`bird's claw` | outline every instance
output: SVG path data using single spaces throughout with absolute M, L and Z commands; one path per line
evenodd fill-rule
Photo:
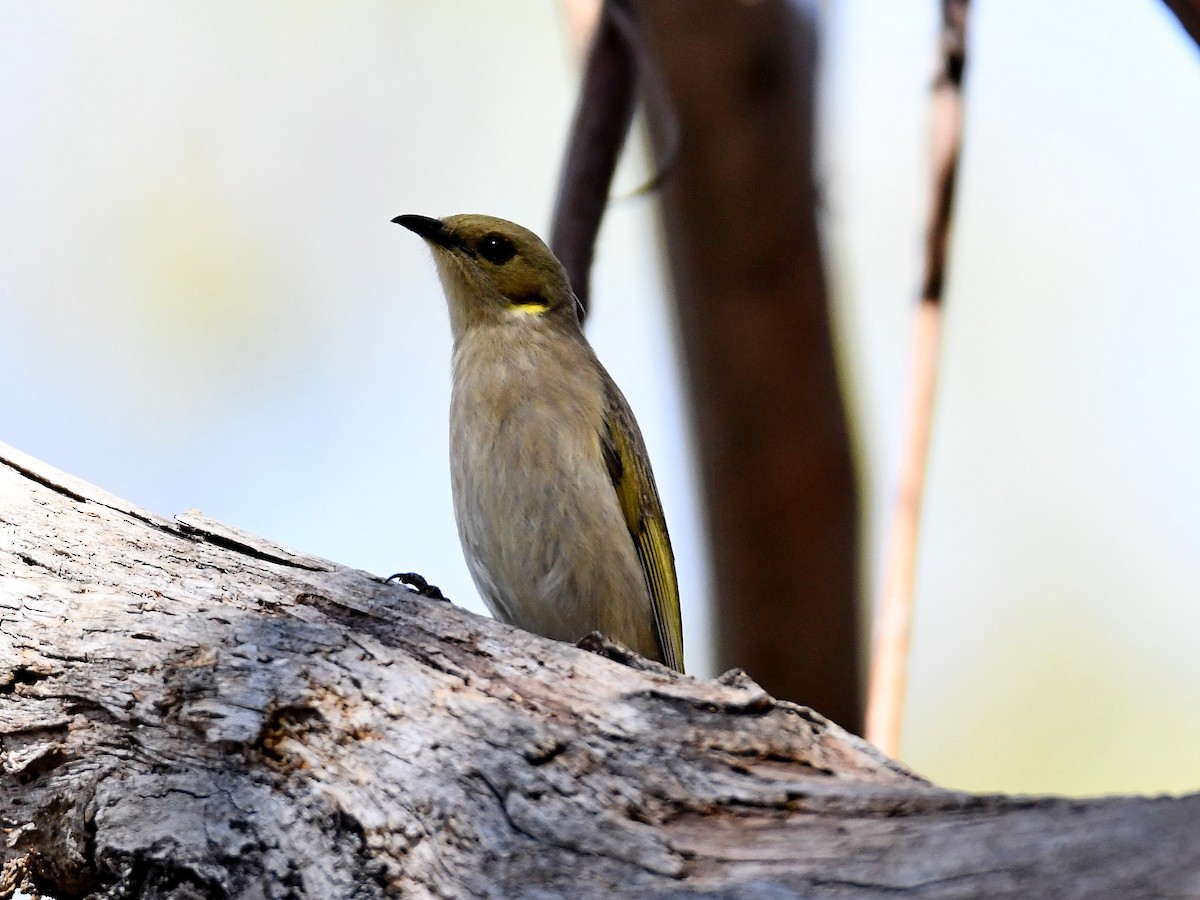
M 411 573 L 396 573 L 386 578 L 385 583 L 396 581 L 403 584 L 415 593 L 430 599 L 449 602 L 449 598 L 445 596 L 437 586 L 430 584 L 422 575 Z
M 656 661 L 644 657 L 619 642 L 609 638 L 599 631 L 592 631 L 576 642 L 577 647 L 639 671 L 656 672 L 673 672 L 670 668 Z

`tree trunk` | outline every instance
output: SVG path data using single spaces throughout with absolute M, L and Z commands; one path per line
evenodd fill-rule
M 723 0 L 637 0 L 648 44 L 661 72 L 671 109 L 657 96 L 646 96 L 652 134 L 670 166 L 662 186 L 664 232 L 696 426 L 714 571 L 717 656 L 720 665 L 750 666 L 771 693 L 812 704 L 853 731 L 861 731 L 863 707 L 857 491 L 847 421 L 838 379 L 818 230 L 814 148 L 818 31 L 815 4 L 774 0 L 750 4 Z M 677 142 L 661 126 L 665 120 L 677 121 Z
M 936 788 L 807 708 L 773 699 L 740 672 L 709 682 L 678 675 L 594 639 L 599 654 L 544 640 L 326 561 L 298 554 L 191 513 L 165 521 L 0 445 L 0 826 L 4 833 L 0 897 L 21 884 L 28 893 L 64 898 L 289 898 L 629 896 L 869 897 L 910 893 L 928 897 L 1017 897 L 1194 896 L 1200 892 L 1200 797 L 1080 801 L 968 795 Z

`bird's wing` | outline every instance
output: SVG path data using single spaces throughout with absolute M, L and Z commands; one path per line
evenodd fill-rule
M 627 526 L 636 548 L 652 603 L 656 635 L 663 661 L 677 671 L 684 672 L 682 625 L 673 553 L 661 505 L 642 438 L 627 402 L 614 383 L 606 379 L 606 415 L 601 442 L 607 467 Z

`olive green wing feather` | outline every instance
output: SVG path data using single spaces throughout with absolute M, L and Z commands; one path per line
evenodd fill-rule
M 606 464 L 627 526 L 636 548 L 652 603 L 656 636 L 663 661 L 678 672 L 684 672 L 682 626 L 674 559 L 663 512 L 642 438 L 627 402 L 614 383 L 606 378 L 606 416 L 601 440 Z

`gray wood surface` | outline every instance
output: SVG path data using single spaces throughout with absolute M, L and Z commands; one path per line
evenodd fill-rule
M 774 700 L 739 672 L 711 682 L 681 676 L 594 641 L 601 654 L 547 641 L 188 512 L 172 523 L 0 446 L 0 898 L 19 885 L 36 896 L 173 898 L 562 897 L 1200 897 L 1200 797 L 1079 800 L 966 795 L 932 786 L 806 707 Z M 1138 727 L 1128 710 L 1113 710 L 1113 728 Z

